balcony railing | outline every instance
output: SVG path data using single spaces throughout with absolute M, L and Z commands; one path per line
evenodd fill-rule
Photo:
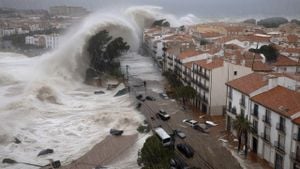
M 285 149 L 284 144 L 281 143 L 277 141 L 275 141 L 274 144 L 275 149 L 280 152 L 283 153 L 285 153 Z
M 244 107 L 245 108 L 246 107 L 245 100 L 246 99 L 240 99 L 240 106 Z
M 271 125 L 271 118 L 268 116 L 264 115 L 262 121 L 267 124 L 270 125 Z
M 281 132 L 285 134 L 285 126 L 283 124 L 279 123 L 276 124 L 276 129 Z
M 265 134 L 267 133 L 262 132 L 261 135 L 261 137 L 265 142 L 270 143 L 270 135 Z
M 235 107 L 229 109 L 229 107 L 227 111 L 235 115 L 237 115 L 237 112 Z
M 299 141 L 300 143 L 300 134 L 299 133 L 295 133 L 293 134 L 293 138 L 295 141 Z
M 206 91 L 208 92 L 209 91 L 209 87 L 208 87 L 205 85 L 201 83 L 199 83 L 200 88 L 201 88 Z
M 252 111 L 251 115 L 256 118 L 258 119 L 258 112 L 256 111 Z
M 228 98 L 232 99 L 232 92 L 228 92 Z
M 258 130 L 257 126 L 252 125 L 251 128 L 253 134 L 257 135 L 258 134 Z

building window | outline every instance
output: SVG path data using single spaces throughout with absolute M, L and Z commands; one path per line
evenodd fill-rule
M 231 111 L 232 107 L 232 102 L 230 100 L 228 103 L 228 110 Z
M 285 118 L 284 117 L 280 117 L 279 122 L 278 124 L 277 122 L 276 129 L 282 132 L 285 132 Z
M 253 132 L 257 134 L 258 128 L 258 121 L 257 120 L 253 120 L 253 127 L 252 125 L 253 129 Z
M 241 108 L 240 111 L 241 115 L 244 116 L 245 116 L 245 112 L 243 108 Z
M 232 98 L 232 88 L 230 87 L 228 87 L 228 96 L 231 100 Z
M 280 154 L 276 153 L 275 160 L 275 169 L 283 169 L 283 158 Z
M 264 139 L 265 140 L 269 142 L 270 142 L 270 127 L 265 126 L 264 131 L 263 137 Z
M 237 71 L 234 71 L 234 75 L 236 76 L 237 75 Z
M 263 120 L 265 123 L 270 124 L 271 122 L 271 114 L 270 110 L 266 109 L 264 118 L 263 119 Z
M 241 97 L 240 101 L 240 105 L 243 107 L 245 107 L 245 95 L 242 94 Z
M 254 104 L 253 113 L 252 112 L 253 116 L 258 117 L 258 108 L 259 108 L 257 104 Z

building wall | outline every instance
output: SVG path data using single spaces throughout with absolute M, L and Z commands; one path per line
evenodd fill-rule
M 270 128 L 270 143 L 266 143 L 261 136 L 260 138 L 259 136 L 258 143 L 258 155 L 270 163 L 270 165 L 274 167 L 275 163 L 275 157 L 276 153 L 278 153 L 274 145 L 275 145 L 275 141 L 278 141 L 278 134 L 281 133 L 276 128 L 278 122 L 279 124 L 280 115 L 270 110 L 269 111 L 271 112 L 270 119 L 271 123 Z M 285 136 L 284 148 L 285 154 L 281 154 L 284 158 L 284 163 L 283 161 L 284 167 L 285 169 L 289 169 L 290 167 L 291 161 L 290 157 L 291 155 L 291 151 L 292 147 L 291 146 L 292 141 L 293 125 L 290 119 L 289 118 L 285 118 Z M 263 116 L 265 115 L 266 109 L 265 107 L 258 104 L 258 134 L 264 133 L 264 129 L 267 124 L 263 121 Z M 249 144 L 250 145 L 250 149 L 253 149 L 252 144 L 252 135 L 250 135 Z M 253 110 L 254 107 L 254 102 L 251 102 L 251 106 Z M 250 120 L 251 122 L 254 118 L 252 115 Z

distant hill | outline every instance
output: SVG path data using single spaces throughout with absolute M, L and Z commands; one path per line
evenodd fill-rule
M 290 22 L 285 18 L 281 17 L 271 17 L 273 18 L 269 18 L 263 19 L 257 22 L 257 25 L 259 25 L 263 26 L 267 28 L 275 28 L 279 27 L 282 23 L 283 24 Z
M 300 25 L 300 21 L 296 19 L 292 19 L 291 22 L 292 23 L 296 23 L 294 24 Z
M 255 26 L 256 22 L 256 19 L 246 19 L 248 20 L 244 20 L 243 23 L 254 24 Z

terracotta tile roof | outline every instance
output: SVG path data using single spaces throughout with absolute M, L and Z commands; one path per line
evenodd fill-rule
M 288 35 L 287 38 L 288 42 L 291 43 L 297 43 L 299 37 L 295 35 Z
M 231 87 L 245 94 L 250 95 L 250 93 L 251 93 L 268 84 L 268 82 L 267 78 L 263 78 L 267 75 L 266 74 L 256 73 L 252 73 L 250 74 L 237 79 L 227 82 L 226 84 Z
M 261 61 L 254 61 L 252 64 L 252 61 L 251 60 L 247 60 L 245 64 L 246 67 L 253 68 L 252 70 L 258 72 L 271 72 L 272 70 L 272 66 L 268 64 L 264 63 Z M 251 65 L 253 64 L 253 66 Z
M 300 93 L 297 92 L 286 88 L 281 86 L 278 86 L 270 90 L 257 95 L 250 99 L 265 107 L 286 117 L 290 117 L 295 114 L 295 113 L 300 112 Z
M 240 35 L 238 39 L 241 41 L 245 41 L 256 42 L 270 42 L 270 38 L 272 37 L 262 36 L 261 36 L 253 34 L 251 35 L 241 36 Z
M 210 38 L 222 36 L 222 34 L 219 34 L 221 33 L 210 31 L 212 32 L 203 32 L 199 33 L 201 34 L 203 38 Z
M 275 72 L 273 72 L 268 74 L 271 74 L 277 77 L 286 77 L 296 81 L 300 82 L 300 73 L 286 72 L 281 73 Z
M 218 58 L 214 59 L 210 59 L 212 60 L 210 61 L 207 59 L 202 60 L 193 62 L 193 63 L 198 65 L 206 69 L 211 70 L 217 68 L 222 67 L 224 63 L 224 59 L 222 58 Z
M 192 68 L 193 62 L 190 62 L 183 64 L 184 66 L 190 69 Z
M 298 62 L 288 58 L 288 57 L 283 55 L 279 55 L 277 58 L 277 60 L 274 64 L 273 62 L 272 65 L 277 66 L 300 66 L 300 62 L 299 64 Z
M 177 58 L 181 60 L 184 59 L 188 58 L 189 57 L 195 56 L 200 54 L 200 52 L 195 50 L 189 50 L 181 52 Z
M 300 53 L 300 48 L 285 48 L 281 49 L 281 51 L 289 53 Z
M 298 125 L 300 125 L 300 117 L 297 118 L 292 120 L 292 122 Z

